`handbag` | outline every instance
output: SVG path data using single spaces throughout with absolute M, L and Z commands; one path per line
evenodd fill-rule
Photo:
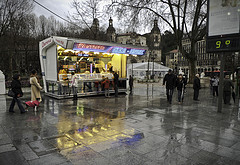
M 9 89 L 8 94 L 8 96 L 13 97 L 15 96 L 15 93 L 11 90 L 13 89 Z

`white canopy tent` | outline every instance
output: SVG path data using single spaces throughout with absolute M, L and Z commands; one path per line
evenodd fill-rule
M 146 62 L 142 63 L 136 63 L 128 64 L 127 67 L 127 74 L 128 76 L 134 74 L 132 75 L 136 78 L 142 79 L 145 78 L 147 74 L 148 68 L 149 66 L 149 75 L 152 75 L 153 71 L 153 65 L 154 67 L 154 73 L 155 77 L 162 77 L 167 73 L 170 68 L 162 65 L 155 62 Z

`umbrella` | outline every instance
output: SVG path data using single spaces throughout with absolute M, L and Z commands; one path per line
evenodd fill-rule
M 236 96 L 235 92 L 232 92 L 232 97 L 235 104 L 235 100 Z

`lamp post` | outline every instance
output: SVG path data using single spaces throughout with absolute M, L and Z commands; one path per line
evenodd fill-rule
M 152 55 L 151 58 L 153 63 L 152 68 L 153 66 L 152 71 L 152 78 L 153 80 L 155 75 L 154 70 L 154 61 L 156 57 L 156 54 Z
M 149 50 L 148 63 L 147 75 L 146 73 L 147 77 L 147 83 L 149 79 L 149 65 L 150 59 L 152 52 L 153 51 Z

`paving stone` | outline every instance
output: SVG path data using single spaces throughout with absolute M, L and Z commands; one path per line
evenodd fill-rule
M 4 145 L 0 145 L 0 153 L 2 153 L 16 150 L 15 146 L 12 144 L 6 144 Z
M 50 152 L 54 152 L 57 148 L 55 147 L 45 140 L 41 140 L 41 141 L 30 142 L 29 145 L 33 151 L 37 153 L 38 157 L 39 156 L 50 153 Z
M 213 153 L 202 150 L 192 155 L 189 159 L 196 164 L 197 163 L 201 163 L 207 165 L 211 165 L 217 162 L 218 160 L 219 158 L 220 160 L 220 156 L 217 155 Z
M 41 156 L 37 159 L 32 160 L 28 161 L 30 163 L 28 164 L 34 165 L 45 164 L 54 165 L 58 165 L 62 163 L 65 163 L 67 161 L 66 158 L 62 157 L 60 154 L 56 153 L 52 153 L 50 154 L 49 154 Z
M 0 164 L 3 165 L 29 165 L 28 163 L 23 157 L 21 153 L 21 152 L 14 150 L 16 151 L 12 151 L 1 153 L 0 154 Z
M 11 143 L 12 143 L 12 142 L 9 136 L 5 133 L 0 133 L 0 145 Z

